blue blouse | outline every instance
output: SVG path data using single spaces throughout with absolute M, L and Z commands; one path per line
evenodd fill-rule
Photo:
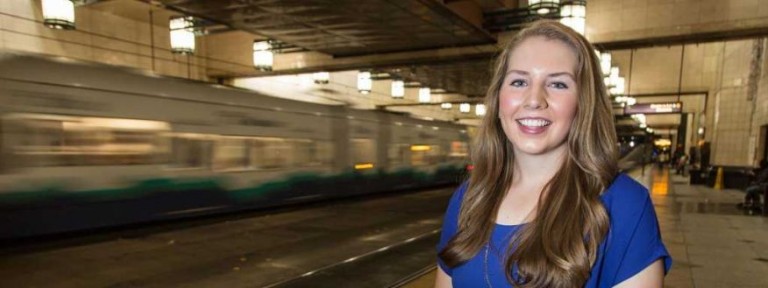
M 648 190 L 635 180 L 624 174 L 620 174 L 600 197 L 610 218 L 610 228 L 597 253 L 597 258 L 585 287 L 611 287 L 637 274 L 658 259 L 663 258 L 665 273 L 669 271 L 672 261 L 661 239 L 657 218 Z M 487 287 L 489 282 L 491 287 L 512 287 L 505 278 L 503 259 L 511 237 L 522 225 L 508 225 L 496 224 L 492 232 L 490 244 L 479 251 L 472 259 L 453 268 L 449 267 L 438 257 L 438 264 L 442 270 L 452 277 L 453 287 Z M 467 187 L 466 182 L 453 195 L 447 208 L 440 240 L 437 249 L 438 253 L 456 233 L 459 210 L 463 195 Z

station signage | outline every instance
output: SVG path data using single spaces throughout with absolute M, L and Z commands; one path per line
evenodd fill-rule
M 682 113 L 682 102 L 665 102 L 661 103 L 638 103 L 633 105 L 629 105 L 624 108 L 624 114 L 657 114 L 678 113 Z

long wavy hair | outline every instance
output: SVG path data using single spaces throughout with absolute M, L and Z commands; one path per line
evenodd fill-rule
M 567 136 L 567 154 L 557 173 L 545 185 L 538 201 L 534 220 L 521 227 L 510 242 L 505 259 L 506 279 L 516 287 L 581 287 L 588 281 L 600 242 L 604 239 L 609 227 L 609 218 L 599 197 L 618 173 L 616 144 L 617 140 L 610 103 L 594 47 L 582 36 L 566 26 L 555 21 L 541 20 L 520 31 L 510 42 L 498 58 L 485 101 L 488 108 L 472 148 L 472 161 L 475 167 L 469 179 L 469 185 L 463 197 L 458 222 L 458 231 L 438 256 L 447 264 L 454 267 L 471 259 L 488 243 L 500 205 L 513 180 L 515 156 L 512 145 L 502 129 L 499 117 L 499 95 L 509 64 L 510 55 L 522 42 L 531 37 L 541 37 L 553 41 L 560 41 L 573 50 L 577 57 L 576 78 L 578 93 L 577 111 Z M 518 277 L 512 278 L 513 267 L 517 269 Z

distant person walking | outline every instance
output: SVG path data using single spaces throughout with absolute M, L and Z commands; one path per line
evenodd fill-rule
M 744 203 L 745 208 L 759 208 L 761 201 L 761 193 L 765 190 L 768 183 L 768 160 L 764 159 L 760 161 L 760 165 L 755 178 L 746 189 L 746 193 Z
M 685 175 L 685 166 L 687 165 L 688 159 L 689 158 L 687 154 L 683 154 L 678 157 L 676 164 L 676 174 L 679 175 Z

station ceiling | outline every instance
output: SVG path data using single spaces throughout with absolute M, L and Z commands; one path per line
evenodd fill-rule
M 542 16 L 526 9 L 527 1 L 511 0 L 244 0 L 110 0 L 97 2 L 96 9 L 120 11 L 115 13 L 128 14 L 131 9 L 137 10 L 136 3 L 149 4 L 171 15 L 190 15 L 199 18 L 212 34 L 245 33 L 256 39 L 271 39 L 279 41 L 292 59 L 302 59 L 301 65 L 283 66 L 267 72 L 250 69 L 246 62 L 239 71 L 208 67 L 211 78 L 230 79 L 330 71 L 366 70 L 437 88 L 444 93 L 471 98 L 483 96 L 490 78 L 491 65 L 502 44 L 524 23 Z M 749 30 L 706 32 L 673 37 L 648 37 L 627 41 L 595 43 L 597 47 L 608 49 L 633 49 L 644 47 L 741 39 L 768 35 L 766 28 Z M 680 122 L 668 117 L 658 121 L 657 127 L 675 126 Z M 251 56 L 245 55 L 240 59 L 226 59 L 235 62 L 244 62 Z M 231 55 L 209 55 L 210 58 L 219 57 L 225 58 Z M 135 18 L 147 17 L 137 11 Z M 549 17 L 556 16 L 557 11 L 553 11 Z
M 366 1 L 350 0 L 161 0 L 162 4 L 174 10 L 180 11 L 188 15 L 196 15 L 233 28 L 274 39 L 308 50 L 320 52 L 338 57 L 364 55 L 495 43 L 496 39 L 488 33 L 466 21 L 443 4 L 433 0 L 372 0 Z
M 339 67 L 335 66 L 339 61 L 333 61 L 307 68 L 279 69 L 269 73 L 250 71 L 251 76 L 257 76 L 355 69 L 371 69 L 400 78 L 471 97 L 484 95 L 491 60 L 497 49 L 488 47 L 495 47 L 497 40 L 495 36 L 450 9 L 447 5 L 435 0 L 182 0 L 159 0 L 161 4 L 170 10 L 205 19 L 212 25 L 223 25 L 268 39 L 278 40 L 289 51 L 299 53 L 310 51 L 329 55 L 335 59 L 345 58 L 352 63 Z M 499 9 L 518 1 L 486 1 L 470 1 L 480 14 L 485 9 Z M 405 55 L 390 61 L 376 61 L 375 65 L 368 59 L 384 53 L 399 53 Z M 470 47 L 449 57 L 437 55 L 439 49 Z M 250 76 L 239 71 L 229 74 L 225 71 L 216 71 L 218 78 Z M 479 54 L 472 46 L 487 46 Z

